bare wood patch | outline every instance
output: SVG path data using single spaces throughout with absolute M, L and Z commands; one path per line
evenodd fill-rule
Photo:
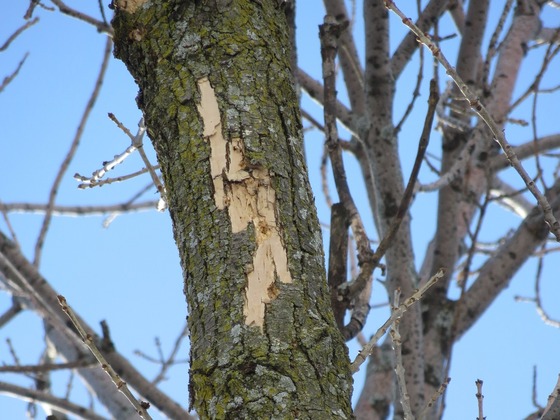
M 133 13 L 141 7 L 148 0 L 116 0 L 116 5 L 119 10 L 123 10 L 130 13 Z
M 229 142 L 223 137 L 219 108 L 213 88 L 207 78 L 201 78 L 198 82 L 201 99 L 197 106 L 204 125 L 204 136 L 210 144 L 211 152 L 210 164 L 214 188 L 214 198 L 216 206 L 221 210 L 227 207 L 233 233 L 238 233 L 247 229 L 250 222 L 254 225 L 256 233 L 256 249 L 253 256 L 252 268 L 247 274 L 247 284 L 244 309 L 245 321 L 247 325 L 257 326 L 262 329 L 264 324 L 265 304 L 278 297 L 278 290 L 274 284 L 276 277 L 282 282 L 291 284 L 292 280 L 288 267 L 286 250 L 281 240 L 275 210 L 276 199 L 269 172 L 261 168 L 247 169 L 245 162 L 244 145 L 242 139 L 236 137 Z

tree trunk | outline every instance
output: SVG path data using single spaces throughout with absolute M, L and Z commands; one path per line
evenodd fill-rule
M 346 347 L 335 324 L 326 287 L 321 235 L 302 152 L 302 135 L 299 108 L 290 66 L 290 46 L 285 15 L 274 0 L 249 1 L 235 0 L 146 2 L 142 0 L 118 0 L 115 5 L 115 55 L 123 60 L 141 88 L 137 100 L 142 111 L 161 166 L 175 238 L 180 253 L 189 312 L 191 347 L 190 390 L 191 404 L 202 418 L 352 418 L 350 399 L 352 384 Z

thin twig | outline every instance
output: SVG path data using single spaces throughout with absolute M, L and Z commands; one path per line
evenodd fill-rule
M 0 316 L 0 328 L 1 328 L 6 324 L 10 322 L 13 319 L 21 312 L 23 308 L 19 302 L 18 298 L 14 297 L 12 297 L 12 302 L 13 300 L 12 306 L 1 315 Z M 0 372 L 2 368 L 3 367 L 0 367 Z
M 152 381 L 153 384 L 157 384 L 165 378 L 165 375 L 170 366 L 182 362 L 176 360 L 176 356 L 180 348 L 181 344 L 185 338 L 188 334 L 188 327 L 189 326 L 185 325 L 181 333 L 177 338 L 171 351 L 167 359 L 162 363 L 160 372 L 158 374 Z
M 137 203 L 126 203 L 110 205 L 88 206 L 72 206 L 56 205 L 52 207 L 52 216 L 58 216 L 76 217 L 79 216 L 92 216 L 105 215 L 109 213 L 116 214 L 152 210 L 156 207 L 157 201 L 154 200 Z M 24 213 L 45 214 L 48 209 L 48 204 L 24 203 L 0 203 L 0 211 L 8 213 Z M 152 183 L 149 187 L 153 188 Z
M 297 73 L 298 81 L 300 84 L 303 91 L 308 94 L 310 98 L 323 105 L 324 103 L 324 90 L 322 85 L 303 70 L 299 68 Z M 336 103 L 336 115 L 340 123 L 354 136 L 358 137 L 358 130 L 357 128 L 351 112 L 345 105 L 338 101 Z
M 33 263 L 35 267 L 39 266 L 45 238 L 52 219 L 52 211 L 58 191 L 63 178 L 76 152 L 87 122 L 94 105 L 101 89 L 110 58 L 112 57 L 112 40 L 108 36 L 105 45 L 103 58 L 100 70 L 98 74 L 94 89 L 89 99 L 69 150 L 60 167 L 54 182 L 50 190 L 47 211 L 40 230 L 36 243 L 34 253 L 34 259 Z
M 151 164 L 143 148 L 143 138 L 147 129 L 143 118 L 139 121 L 137 134 L 133 135 L 128 128 L 119 121 L 114 114 L 110 113 L 108 115 L 111 120 L 131 139 L 131 144 L 122 155 L 122 159 L 118 160 L 117 157 L 109 163 L 111 169 L 119 163 L 120 163 L 133 152 L 137 150 L 139 153 L 160 195 L 160 204 L 158 204 L 158 210 L 164 210 L 166 207 L 166 195 L 164 187 L 155 171 L 156 167 Z M 103 176 L 104 173 L 99 176 Z
M 61 13 L 65 14 L 88 23 L 94 26 L 101 33 L 105 33 L 112 37 L 113 33 L 113 29 L 110 25 L 103 21 L 100 21 L 86 14 L 74 9 L 70 7 L 60 0 L 51 0 L 59 9 Z
M 490 70 L 490 65 L 492 61 L 498 50 L 497 45 L 498 39 L 501 34 L 507 17 L 510 11 L 513 4 L 513 0 L 507 0 L 495 29 L 492 35 L 489 43 L 485 61 L 484 60 L 482 80 L 486 89 L 488 85 Z
M 90 178 L 77 173 L 74 175 L 74 179 L 81 182 L 77 187 L 81 189 L 93 188 L 110 184 L 123 182 L 149 172 L 149 168 L 143 168 L 135 172 L 125 175 L 117 177 L 104 179 L 99 179 L 97 174 L 103 171 L 103 176 L 106 171 L 113 169 L 115 165 L 120 163 L 135 150 L 131 145 L 122 154 L 115 156 L 115 159 L 110 162 L 105 162 L 102 168 L 94 172 Z M 156 170 L 160 168 L 159 165 L 155 165 L 151 169 Z
M 62 309 L 67 315 L 75 327 L 78 331 L 84 342 L 98 361 L 105 372 L 108 374 L 115 385 L 118 391 L 124 394 L 128 401 L 132 404 L 136 411 L 143 419 L 150 420 L 151 418 L 147 411 L 149 404 L 143 401 L 138 401 L 131 392 L 126 384 L 107 361 L 94 343 L 94 337 L 88 334 L 68 304 L 64 296 L 58 295 L 59 302 Z
M 0 211 L 2 214 L 2 216 L 13 241 L 18 248 L 22 248 L 17 237 L 17 235 L 8 215 L 8 211 L 4 208 L 5 204 L 0 200 Z
M 544 407 L 541 406 L 538 402 L 537 381 L 537 367 L 535 364 L 533 367 L 532 388 L 532 402 L 535 407 L 536 408 L 540 411 L 544 411 Z
M 38 16 L 32 20 L 27 22 L 19 28 L 6 40 L 2 46 L 0 46 L 0 51 L 5 51 L 9 46 L 19 35 L 30 27 L 34 25 L 39 21 L 39 20 Z
M 484 420 L 485 418 L 484 414 L 483 413 L 483 402 L 484 396 L 482 393 L 483 380 L 477 379 L 475 382 L 477 389 L 477 393 L 475 394 L 477 399 L 478 405 L 478 410 L 479 416 L 478 414 L 477 420 Z
M 447 388 L 452 378 L 447 377 L 440 386 L 433 394 L 425 407 L 422 411 L 418 416 L 418 420 L 422 420 L 426 418 L 428 414 L 439 398 L 443 395 Z
M 407 389 L 405 375 L 405 369 L 403 365 L 402 354 L 402 342 L 398 327 L 399 325 L 400 318 L 396 318 L 391 327 L 390 333 L 393 344 L 393 348 L 395 357 L 395 371 L 400 395 L 401 399 L 400 400 L 404 415 L 404 420 L 415 420 L 410 406 L 410 397 Z M 398 308 L 401 291 L 397 288 L 394 294 L 394 305 L 392 309 L 395 310 Z
M 395 136 L 401 131 L 402 127 L 410 114 L 413 110 L 416 99 L 420 96 L 421 83 L 423 79 L 424 55 L 424 51 L 421 47 L 419 50 L 419 60 L 417 77 L 416 81 L 416 85 L 413 91 L 411 99 L 404 113 L 394 130 Z M 418 0 L 416 2 L 417 8 L 417 12 L 418 16 L 421 16 L 421 2 Z
M 90 361 L 84 360 L 78 360 L 73 362 L 61 363 L 45 363 L 38 365 L 16 365 L 0 366 L 0 372 L 7 373 L 5 372 L 20 373 L 33 373 L 51 371 L 90 367 L 95 366 Z
M 107 420 L 107 418 L 101 416 L 86 407 L 78 405 L 54 396 L 50 393 L 31 389 L 4 382 L 0 382 L 0 394 L 10 395 L 22 400 L 32 402 L 39 402 L 44 403 L 61 411 L 75 416 L 85 420 Z
M 0 86 L 0 93 L 16 78 L 19 73 L 29 54 L 30 53 L 25 53 L 24 57 L 21 59 L 16 68 L 12 73 L 4 78 Z
M 394 321 L 402 316 L 414 303 L 418 302 L 435 283 L 443 277 L 445 270 L 441 267 L 421 288 L 416 290 L 414 294 L 404 301 L 399 307 L 394 309 L 390 316 L 376 332 L 372 337 L 368 343 L 364 346 L 351 365 L 351 369 L 352 373 L 358 372 L 359 368 L 371 353 L 379 340 L 383 336 Z

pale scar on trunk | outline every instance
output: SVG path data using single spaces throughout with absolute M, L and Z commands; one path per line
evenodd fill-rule
M 110 4 L 112 4 L 114 8 L 116 6 L 119 10 L 123 10 L 129 12 L 129 13 L 133 13 L 140 8 L 143 4 L 147 2 L 147 0 L 115 0 Z
M 256 233 L 256 248 L 253 255 L 253 263 L 247 274 L 247 284 L 244 306 L 245 324 L 262 328 L 264 324 L 265 304 L 276 298 L 278 292 L 274 284 L 276 278 L 285 283 L 291 283 L 292 279 L 288 268 L 286 250 L 281 240 L 275 210 L 276 198 L 268 170 L 264 169 L 246 170 L 243 140 L 239 138 L 234 138 L 228 141 L 223 137 L 220 112 L 214 91 L 208 79 L 203 78 L 197 81 L 201 97 L 197 107 L 204 124 L 204 136 L 210 145 L 211 151 L 210 165 L 214 188 L 214 200 L 218 209 L 227 208 L 233 233 L 237 233 L 246 230 L 250 222 L 254 225 Z

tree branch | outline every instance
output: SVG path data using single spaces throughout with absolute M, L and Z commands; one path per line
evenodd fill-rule
M 484 263 L 480 269 L 478 277 L 464 295 L 461 304 L 461 314 L 457 314 L 456 335 L 458 339 L 473 325 L 496 298 L 502 290 L 508 286 L 515 273 L 533 253 L 536 248 L 547 238 L 549 231 L 542 211 L 537 205 L 520 225 L 516 232 L 499 247 L 495 255 Z M 557 179 L 555 185 L 546 193 L 553 206 L 552 208 L 556 213 L 560 208 L 560 179 Z
M 47 404 L 67 414 L 78 416 L 80 418 L 88 420 L 107 420 L 107 419 L 84 407 L 70 402 L 64 399 L 56 397 L 49 393 L 18 386 L 4 382 L 0 382 L 0 394 L 3 394 L 13 396 L 19 399 L 31 402 L 39 402 Z
M 391 68 L 394 79 L 398 79 L 405 66 L 410 62 L 412 56 L 418 47 L 418 43 L 416 37 L 413 33 L 407 33 L 395 51 L 391 59 Z M 430 0 L 422 12 L 421 16 L 417 20 L 416 25 L 423 31 L 427 33 L 439 16 L 445 11 L 448 4 L 448 0 Z
M 352 363 L 351 368 L 354 373 L 358 371 L 361 365 L 372 352 L 380 338 L 384 335 L 395 320 L 399 319 L 413 304 L 421 300 L 426 293 L 444 274 L 444 269 L 440 269 L 437 273 L 428 280 L 421 288 L 416 290 L 413 295 L 408 298 L 401 304 L 398 307 L 394 308 L 390 316 L 375 333 L 367 344 L 362 349 L 356 358 Z
M 90 114 L 94 106 L 101 89 L 110 58 L 112 57 L 112 40 L 108 37 L 105 44 L 103 58 L 102 62 L 93 91 L 88 101 L 75 135 L 70 147 L 59 169 L 50 191 L 47 209 L 35 246 L 34 253 L 34 259 L 33 264 L 38 267 L 40 265 L 42 250 L 46 236 L 48 230 L 52 219 L 52 212 L 59 187 L 66 172 L 76 152 Z
M 340 33 L 338 48 L 340 52 L 339 57 L 340 64 L 343 72 L 344 81 L 350 102 L 352 112 L 359 117 L 364 115 L 365 107 L 364 84 L 364 74 L 359 60 L 356 46 L 352 35 L 349 30 L 344 30 Z M 324 0 L 324 2 L 328 15 L 334 16 L 338 23 L 348 25 L 349 21 L 344 0 Z
M 324 94 L 324 112 L 326 143 L 329 153 L 336 187 L 339 198 L 345 210 L 346 215 L 356 241 L 360 271 L 355 282 L 361 287 L 356 291 L 356 295 L 364 290 L 367 283 L 371 280 L 371 276 L 379 261 L 372 260 L 372 252 L 363 222 L 352 197 L 348 185 L 340 146 L 338 142 L 338 135 L 335 116 L 336 93 L 335 80 L 335 59 L 337 52 L 337 41 L 340 34 L 345 30 L 344 25 L 337 23 L 332 17 L 327 15 L 324 24 L 320 26 L 321 53 L 323 62 Z M 369 303 L 369 295 L 365 300 Z M 354 332 L 358 334 L 359 330 Z
M 313 99 L 323 106 L 324 106 L 324 94 L 322 85 L 299 67 L 297 74 L 299 83 L 304 92 L 308 94 Z M 336 101 L 336 110 L 335 115 L 343 126 L 354 135 L 358 132 L 357 129 L 352 112 L 342 103 L 340 101 Z
M 60 12 L 67 15 L 83 21 L 94 26 L 101 33 L 105 33 L 112 37 L 113 33 L 113 29 L 110 25 L 103 21 L 98 20 L 88 15 L 81 12 L 70 7 L 60 0 L 51 0 L 53 4 L 54 4 L 59 8 Z
M 142 211 L 153 210 L 157 207 L 158 201 L 154 200 L 137 203 L 127 203 L 108 205 L 76 206 L 54 205 L 51 210 L 53 216 L 67 216 L 71 217 L 86 216 L 94 216 L 105 215 L 109 213 L 118 214 Z M 26 203 L 16 203 L 0 203 L 0 211 L 4 211 L 8 213 L 24 213 L 45 214 L 48 209 L 48 204 Z
M 560 147 L 560 134 L 555 134 L 546 136 L 539 138 L 536 142 L 530 141 L 526 142 L 519 146 L 511 148 L 520 160 L 526 159 L 533 156 L 538 153 L 544 153 L 550 150 L 555 149 Z M 510 163 L 504 153 L 491 158 L 488 163 L 491 171 L 494 172 L 505 169 L 510 168 Z

